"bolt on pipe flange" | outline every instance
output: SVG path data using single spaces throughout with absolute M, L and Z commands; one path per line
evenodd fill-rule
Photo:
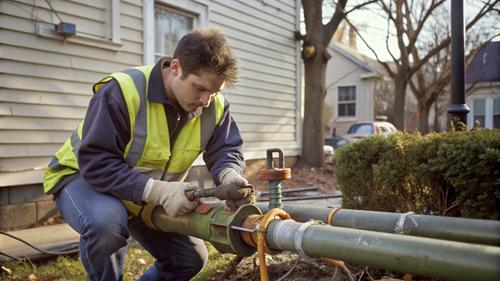
M 269 209 L 278 208 L 282 208 L 281 180 L 283 180 L 291 178 L 291 168 L 284 168 L 284 154 L 283 149 L 279 148 L 272 148 L 267 150 L 267 169 L 261 169 L 259 173 L 259 180 L 265 181 L 269 182 Z M 274 168 L 273 153 L 278 153 L 278 167 Z

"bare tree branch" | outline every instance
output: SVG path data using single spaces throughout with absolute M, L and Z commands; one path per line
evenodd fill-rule
M 405 45 L 404 40 L 403 38 L 405 33 L 404 29 L 403 20 L 403 9 L 402 11 L 403 5 L 403 0 L 396 0 L 396 8 L 395 6 L 396 14 L 396 18 L 395 25 L 397 37 L 397 41 L 400 52 L 400 59 L 402 63 L 402 64 L 406 66 L 410 64 L 409 60 L 408 59 L 408 51 Z
M 437 46 L 430 51 L 419 61 L 414 63 L 413 67 L 411 69 L 410 74 L 412 74 L 421 67 L 431 58 L 442 49 L 450 44 L 451 38 L 449 37 L 444 40 Z
M 500 3 L 500 0 L 493 0 L 490 4 L 490 1 L 486 2 L 479 12 L 476 15 L 466 26 L 466 31 L 472 27 L 476 22 L 480 20 L 483 16 L 491 11 L 497 9 L 494 7 Z
M 410 88 L 414 94 L 417 98 L 420 97 L 421 93 L 415 85 L 414 81 L 412 80 L 414 79 L 409 79 L 408 83 L 410 87 Z
M 370 1 L 365 2 L 353 7 L 353 8 L 348 11 L 347 11 L 343 14 L 346 16 L 350 13 L 361 8 L 365 6 L 376 2 L 380 0 L 372 0 Z
M 448 46 L 451 42 L 451 37 L 447 36 L 449 37 L 446 38 L 438 45 L 430 51 L 419 61 L 418 62 L 414 62 L 414 64 L 411 70 L 411 74 L 412 74 L 424 64 L 432 57 L 438 52 L 442 49 Z M 499 4 L 500 0 L 493 0 L 493 1 L 486 3 L 478 13 L 466 26 L 466 31 L 468 30 L 475 24 L 479 21 L 479 19 L 492 10 L 494 5 Z
M 385 42 L 386 48 L 387 51 L 393 60 L 396 64 L 399 69 L 398 58 L 397 60 L 391 51 L 389 45 L 389 37 L 390 31 L 389 33 L 390 21 L 391 17 L 388 17 L 387 22 L 387 29 Z M 388 12 L 390 16 L 391 14 L 392 16 L 392 2 L 389 2 Z M 395 23 L 395 20 L 392 21 Z M 384 3 L 383 0 L 382 3 Z M 385 7 L 385 4 L 384 5 Z
M 381 5 L 381 6 L 386 13 L 388 17 L 388 19 L 393 20 L 391 21 L 395 22 L 395 19 L 392 14 L 392 10 L 391 5 L 392 7 L 392 1 L 389 2 L 389 7 L 387 7 L 387 6 L 383 0 L 382 0 L 379 2 Z
M 430 6 L 425 13 L 421 12 L 424 14 L 422 18 L 417 22 L 417 28 L 415 29 L 413 38 L 409 40 L 408 48 L 408 52 L 412 52 L 413 48 L 415 47 L 416 41 L 420 34 L 423 28 L 425 23 L 436 8 L 443 4 L 445 0 L 442 0 L 435 3 L 433 1 Z M 422 9 L 425 10 L 425 2 L 423 2 L 422 5 Z
M 376 51 L 369 45 L 365 39 L 360 33 L 356 27 L 351 23 L 347 17 L 344 20 L 349 24 L 360 38 L 371 51 L 374 55 L 378 63 L 380 63 L 386 70 L 391 77 L 393 77 L 395 74 L 391 69 L 387 63 L 381 60 L 380 59 L 378 56 Z
M 334 14 L 329 22 L 324 26 L 323 27 L 322 32 L 323 38 L 322 43 L 325 47 L 326 46 L 330 43 L 331 38 L 334 32 L 337 28 L 341 21 L 344 17 L 345 5 L 346 7 L 347 0 L 339 0 L 336 7 Z

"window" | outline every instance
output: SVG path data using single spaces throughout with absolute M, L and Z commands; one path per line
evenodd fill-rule
M 195 16 L 177 11 L 161 6 L 157 6 L 155 9 L 155 61 L 157 61 L 164 56 L 172 56 L 177 44 L 183 35 L 189 32 L 194 28 Z
M 391 133 L 391 130 L 389 129 L 390 128 L 383 125 L 382 125 L 380 126 L 379 127 L 380 131 L 381 131 L 380 133 L 384 135 L 387 135 Z
M 341 117 L 355 117 L 356 110 L 356 87 L 354 86 L 348 86 L 344 87 L 338 87 L 338 116 Z
M 348 131 L 349 134 L 370 134 L 368 135 L 374 134 L 374 129 L 372 124 L 360 123 L 362 124 L 355 124 L 350 127 Z
M 500 128 L 500 99 L 496 99 L 494 100 L 493 113 L 493 128 Z
M 144 60 L 144 65 L 154 64 L 161 56 L 172 56 L 178 42 L 183 35 L 198 27 L 208 26 L 210 21 L 208 16 L 209 14 L 208 5 L 190 0 L 143 0 L 143 28 L 144 32 L 143 36 Z
M 479 122 L 481 128 L 484 128 L 485 126 L 485 100 L 483 99 L 473 100 L 473 122 L 475 123 L 476 121 Z

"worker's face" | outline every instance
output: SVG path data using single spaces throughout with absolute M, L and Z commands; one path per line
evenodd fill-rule
M 213 98 L 214 98 L 223 87 L 224 81 L 211 71 L 200 71 L 199 74 L 190 74 L 186 77 L 182 78 L 182 69 L 178 60 L 174 59 L 171 63 L 172 85 L 172 91 L 179 105 L 187 112 L 194 112 L 201 107 L 208 107 Z

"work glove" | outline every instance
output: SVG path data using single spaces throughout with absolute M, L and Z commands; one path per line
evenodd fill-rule
M 198 201 L 190 201 L 185 195 L 186 191 L 197 188 L 196 184 L 188 182 L 171 182 L 156 180 L 150 178 L 146 184 L 142 198 L 143 201 L 151 204 L 162 206 L 168 216 L 175 217 L 191 212 L 198 205 Z
M 227 190 L 225 197 L 226 201 L 225 202 L 226 207 L 225 209 L 232 212 L 236 211 L 242 205 L 254 203 L 255 191 L 252 185 L 249 185 L 247 180 L 234 169 L 230 168 L 225 168 L 227 169 L 223 169 L 219 175 L 219 180 L 222 185 L 216 188 L 222 188 L 224 185 Z
M 232 168 L 225 168 L 220 172 L 219 177 L 219 181 L 221 185 L 234 184 L 236 184 L 240 186 L 244 186 L 248 185 L 248 181 L 234 169 Z
M 253 193 L 249 196 L 238 200 L 226 200 L 225 203 L 225 210 L 232 212 L 235 212 L 240 206 L 248 204 L 253 204 L 254 202 L 254 193 L 252 192 Z

